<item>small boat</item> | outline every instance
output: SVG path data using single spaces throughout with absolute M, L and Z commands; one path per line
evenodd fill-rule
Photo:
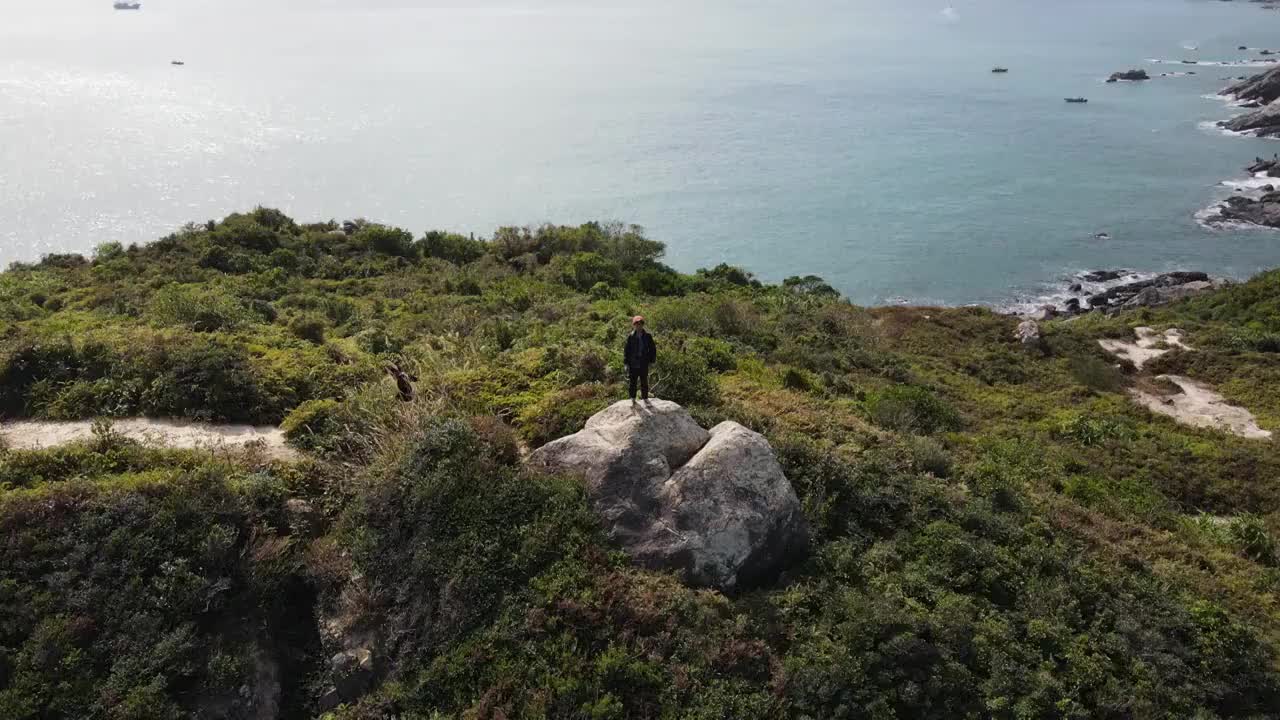
M 1086 103 L 1088 102 L 1087 98 L 1081 97 L 1069 97 L 1064 99 L 1066 103 Z
M 1111 238 L 1110 234 L 1105 232 L 1099 232 L 1094 234 L 1094 238 L 1098 240 L 1104 240 L 1102 241 L 1110 240 Z
M 130 2 L 126 0 L 121 0 L 114 2 L 113 7 L 117 10 L 138 10 L 142 7 L 140 2 Z
M 995 73 L 999 74 L 1002 73 L 1007 73 L 1009 72 L 1008 68 L 1000 67 L 994 67 L 990 72 Z
M 173 60 L 172 62 L 171 60 L 171 65 L 178 66 L 184 66 L 186 62 L 179 60 Z

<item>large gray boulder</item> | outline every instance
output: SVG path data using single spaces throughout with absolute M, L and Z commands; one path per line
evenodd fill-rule
M 647 568 L 676 571 L 687 584 L 733 592 L 767 582 L 806 551 L 809 533 L 796 496 L 765 437 L 729 420 L 708 431 L 699 426 L 685 409 L 672 401 L 655 400 L 641 403 L 618 402 L 589 419 L 582 431 L 543 446 L 529 455 L 529 466 L 543 471 L 578 475 L 583 479 L 594 508 L 612 537 L 635 562 Z

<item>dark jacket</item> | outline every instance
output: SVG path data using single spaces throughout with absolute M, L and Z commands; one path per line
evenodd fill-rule
M 656 361 L 656 345 L 651 334 L 632 332 L 627 338 L 624 351 L 624 362 L 629 368 L 638 369 L 646 368 Z

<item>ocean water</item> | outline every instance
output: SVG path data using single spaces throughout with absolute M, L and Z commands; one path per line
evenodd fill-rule
M 668 262 L 685 271 L 727 260 L 772 281 L 794 274 L 819 273 L 857 302 L 999 303 L 1035 296 L 1075 270 L 1113 266 L 1148 272 L 1181 267 L 1240 277 L 1280 263 L 1280 234 L 1258 230 L 1210 231 L 1194 220 L 1254 156 L 1280 150 L 1273 141 L 1227 136 L 1201 125 L 1237 112 L 1207 96 L 1234 76 L 1259 70 L 1178 64 L 1257 57 L 1236 47 L 1278 45 L 1280 15 L 1247 3 L 1209 0 L 841 0 L 707 0 L 696 4 L 662 0 L 145 0 L 139 12 L 114 11 L 109 0 L 13 1 L 0 13 L 0 264 L 57 251 L 88 251 L 103 241 L 148 241 L 182 226 L 262 204 L 282 208 L 301 220 L 365 217 L 421 231 L 440 228 L 487 234 L 499 225 L 614 219 L 641 224 L 669 245 Z M 1108 73 L 1129 68 L 1197 74 L 1104 85 Z M 1086 106 L 1063 103 L 1076 94 L 1090 98 Z

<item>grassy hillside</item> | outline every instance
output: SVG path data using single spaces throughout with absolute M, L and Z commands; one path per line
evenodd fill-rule
M 1014 340 L 1015 320 L 978 308 L 856 308 L 814 276 L 766 286 L 733 266 L 680 274 L 660 264 L 663 247 L 636 228 L 604 225 L 501 229 L 487 240 L 359 223 L 302 225 L 264 208 L 136 247 L 103 244 L 91 258 L 56 256 L 0 274 L 0 416 L 66 419 L 149 415 L 282 425 L 309 458 L 298 464 L 141 447 L 100 424 L 92 443 L 50 450 L 0 452 L 0 718 L 250 717 L 275 703 L 282 718 L 316 717 L 331 683 L 336 631 L 378 638 L 364 696 L 331 712 L 334 718 L 1188 718 L 1280 716 L 1280 444 L 1185 427 L 1133 405 L 1124 393 L 1136 377 L 1098 349 L 1098 337 L 1129 337 L 1133 326 L 1181 327 L 1196 353 L 1170 352 L 1152 366 L 1203 380 L 1280 432 L 1280 271 L 1165 309 L 1047 324 L 1044 349 L 1027 351 Z M 660 345 L 655 394 L 687 405 L 704 424 L 732 418 L 767 435 L 802 501 L 815 538 L 811 557 L 774 586 L 732 597 L 684 588 L 670 576 L 634 569 L 607 543 L 573 480 L 529 475 L 519 465 L 521 452 L 567 434 L 625 392 L 620 354 L 630 315 L 643 312 Z M 418 377 L 418 400 L 402 404 L 385 369 L 392 362 Z

